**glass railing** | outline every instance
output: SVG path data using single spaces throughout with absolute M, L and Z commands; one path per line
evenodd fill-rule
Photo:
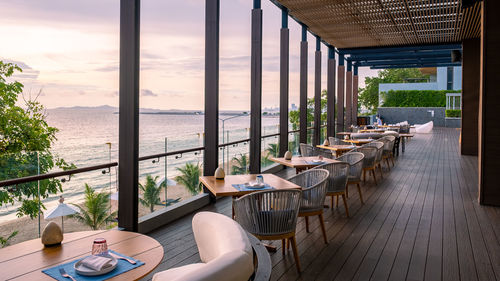
M 95 229 L 105 229 L 116 225 L 116 216 L 117 205 L 113 202 L 111 194 L 116 192 L 116 164 L 104 164 L 94 168 L 78 169 L 70 165 L 63 166 L 56 163 L 56 155 L 44 152 L 24 152 L 16 154 L 6 154 L 0 156 L 0 179 L 3 183 L 0 189 L 1 196 L 0 213 L 0 232 L 1 242 L 0 247 L 38 238 L 47 224 L 52 221 L 56 222 L 62 228 L 65 233 Z M 85 208 L 85 202 L 92 199 L 105 206 L 98 209 L 108 215 L 99 214 Z M 22 178 L 29 176 L 37 177 L 32 181 L 15 183 Z M 75 174 L 63 170 L 71 167 Z M 65 209 L 64 217 L 58 212 Z M 77 220 L 78 214 L 82 214 L 81 220 Z M 102 220 L 88 218 L 104 218 Z M 45 176 L 51 174 L 56 176 Z M 81 206 L 79 209 L 75 204 Z M 76 217 L 71 217 L 72 213 Z

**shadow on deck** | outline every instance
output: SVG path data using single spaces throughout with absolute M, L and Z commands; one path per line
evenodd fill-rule
M 296 270 L 291 250 L 282 256 L 280 240 L 272 242 L 279 250 L 271 255 L 273 269 L 271 279 L 276 280 L 465 280 L 500 280 L 500 208 L 479 205 L 477 201 L 477 157 L 459 155 L 459 133 L 456 129 L 435 128 L 432 134 L 416 136 L 407 146 L 406 153 L 401 154 L 391 170 L 384 169 L 384 178 L 376 187 L 371 180 L 362 186 L 365 204 L 361 206 L 356 188 L 351 188 L 348 201 L 351 217 L 347 219 L 341 202 L 339 208 L 325 210 L 325 221 L 329 244 L 324 244 L 317 219 L 311 219 L 310 233 L 306 233 L 304 219 L 299 219 L 297 227 L 298 250 L 303 271 L 299 276 Z M 174 222 L 149 234 L 164 246 L 164 259 L 155 272 L 200 261 L 191 227 L 192 214 Z M 202 209 L 231 216 L 231 198 L 224 198 Z M 294 174 L 294 170 L 284 170 L 278 174 L 284 177 Z M 151 279 L 152 273 L 144 279 Z

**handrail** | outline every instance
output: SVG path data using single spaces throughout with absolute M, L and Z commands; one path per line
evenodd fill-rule
M 163 157 L 176 155 L 185 153 L 194 152 L 200 151 L 205 149 L 205 147 L 196 147 L 194 148 L 193 148 L 181 150 L 167 152 L 156 154 L 145 156 L 140 157 L 139 156 L 138 161 L 150 160 L 151 159 L 159 158 Z
M 41 180 L 58 177 L 67 176 L 80 173 L 92 171 L 118 166 L 117 162 L 108 163 L 80 168 L 79 168 L 62 171 L 30 176 L 13 179 L 6 180 L 0 181 L 0 187 L 10 186 L 29 182 Z

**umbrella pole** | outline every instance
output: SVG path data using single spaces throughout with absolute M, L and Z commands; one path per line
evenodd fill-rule
M 63 220 L 64 216 L 61 216 L 61 218 L 62 224 L 61 222 L 62 228 L 62 233 L 64 233 L 64 224 Z

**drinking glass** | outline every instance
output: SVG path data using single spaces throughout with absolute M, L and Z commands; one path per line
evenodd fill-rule
M 107 255 L 108 253 L 107 241 L 103 238 L 98 238 L 94 240 L 92 248 L 92 255 Z

